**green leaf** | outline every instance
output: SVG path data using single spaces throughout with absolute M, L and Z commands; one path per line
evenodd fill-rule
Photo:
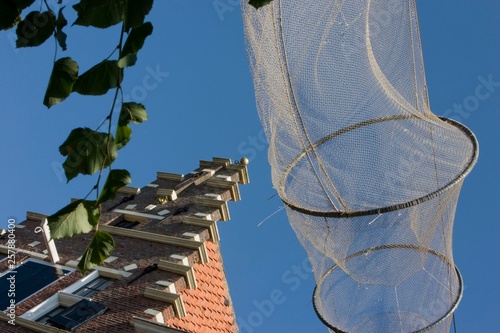
M 79 174 L 83 174 L 90 175 L 108 166 L 113 162 L 117 155 L 113 137 L 107 133 L 97 132 L 88 128 L 77 128 L 72 130 L 70 134 L 63 144 L 59 148 L 60 153 L 67 158 L 63 165 L 68 182 Z
M 125 11 L 124 16 L 125 30 L 127 31 L 131 28 L 133 28 L 143 24 L 145 17 L 150 11 L 153 4 L 153 0 L 129 0 Z
M 44 98 L 43 104 L 49 108 L 61 102 L 69 96 L 73 90 L 73 86 L 78 77 L 78 72 L 79 68 L 78 64 L 69 57 L 59 59 L 55 62 Z
M 120 188 L 131 182 L 131 178 L 130 173 L 126 170 L 118 169 L 114 169 L 109 172 L 108 176 L 101 192 L 97 200 L 97 204 L 100 204 L 104 202 L 115 198 L 116 191 Z
M 98 223 L 100 216 L 100 212 L 96 205 L 95 201 L 78 200 L 71 203 L 47 218 L 51 236 L 51 238 L 56 239 L 66 237 L 71 237 L 78 234 L 91 232 L 93 226 Z
M 114 239 L 110 234 L 104 231 L 96 230 L 93 237 L 91 242 L 87 248 L 80 261 L 78 267 L 83 275 L 89 270 L 100 264 L 111 254 L 115 247 Z
M 13 2 L 15 3 L 16 7 L 20 10 L 22 10 L 28 7 L 32 4 L 33 4 L 35 0 L 14 0 Z M 12 0 L 11 1 L 12 3 Z
M 145 39 L 151 34 L 153 30 L 153 25 L 149 22 L 145 23 L 132 29 L 123 47 L 118 64 L 119 67 L 126 67 L 134 65 L 137 59 L 136 55 L 139 50 L 143 47 Z
M 58 43 L 64 52 L 67 48 L 66 41 L 67 35 L 61 30 L 67 25 L 67 21 L 64 16 L 62 12 L 62 11 L 65 7 L 64 6 L 60 8 L 56 22 L 56 31 L 55 36 Z
M 88 217 L 88 222 L 93 226 L 95 226 L 99 224 L 101 214 L 100 213 L 100 208 L 99 204 L 95 201 L 90 201 L 84 200 L 83 203 L 84 208 L 89 212 Z
M 20 20 L 20 16 L 21 12 L 16 6 L 13 0 L 0 0 L 0 30 L 6 30 L 11 28 L 17 24 Z
M 131 122 L 138 124 L 148 119 L 145 107 L 142 104 L 133 102 L 126 102 L 122 104 L 122 105 L 118 122 L 118 126 L 123 126 L 127 125 Z
M 76 25 L 87 26 L 91 26 L 99 28 L 106 28 L 114 25 L 122 21 L 126 1 L 120 0 L 82 0 L 72 7 L 76 10 L 78 16 L 76 20 L 73 24 Z
M 132 130 L 128 125 L 124 125 L 126 126 L 118 126 L 116 130 L 115 137 L 115 146 L 117 150 L 118 150 L 122 148 L 130 141 Z
M 127 102 L 123 103 L 121 109 L 115 136 L 115 141 L 116 149 L 120 149 L 127 144 L 131 137 L 132 129 L 127 125 L 132 122 L 137 124 L 147 120 L 148 119 L 145 107 L 141 104 L 133 102 Z
M 0 30 L 7 30 L 13 27 L 19 23 L 22 10 L 31 5 L 35 0 L 0 0 Z
M 56 25 L 56 20 L 53 13 L 48 11 L 41 13 L 37 11 L 33 11 L 28 14 L 25 19 L 20 22 L 17 26 L 16 33 L 18 38 L 16 42 L 16 47 L 28 47 L 39 46 L 49 38 L 52 34 Z
M 123 68 L 128 67 L 135 65 L 135 64 L 137 60 L 137 55 L 135 54 L 127 54 L 118 60 L 117 65 L 119 68 Z
M 117 87 L 118 83 L 122 81 L 123 75 L 123 69 L 117 67 L 117 61 L 104 60 L 79 76 L 73 87 L 73 91 L 77 92 L 83 95 L 103 95 L 110 89 Z
M 249 0 L 249 2 L 248 3 L 257 9 L 266 5 L 272 2 L 274 0 Z

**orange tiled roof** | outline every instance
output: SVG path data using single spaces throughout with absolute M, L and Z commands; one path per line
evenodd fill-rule
M 193 266 L 198 284 L 198 289 L 186 289 L 181 292 L 185 307 L 187 316 L 183 318 L 172 318 L 165 323 L 172 327 L 194 333 L 219 332 L 233 333 L 237 331 L 235 323 L 235 317 L 234 310 L 231 304 L 228 287 L 225 281 L 221 255 L 217 245 L 211 242 L 205 242 L 209 256 L 210 262 L 206 264 L 196 264 Z

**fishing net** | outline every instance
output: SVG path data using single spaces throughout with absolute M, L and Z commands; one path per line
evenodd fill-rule
M 478 149 L 475 137 L 466 127 L 452 120 L 437 117 L 430 110 L 426 85 L 415 1 L 409 0 L 282 0 L 275 0 L 257 11 L 242 0 L 246 45 L 253 78 L 259 114 L 268 140 L 273 185 L 286 205 L 290 224 L 307 252 L 314 269 L 317 285 L 313 294 L 314 307 L 319 317 L 332 332 L 449 332 L 451 316 L 462 296 L 462 281 L 452 257 L 452 230 L 455 210 L 462 181 L 476 162 Z

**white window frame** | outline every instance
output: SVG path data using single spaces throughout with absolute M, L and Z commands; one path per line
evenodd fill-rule
M 99 270 L 94 270 L 86 276 L 67 287 L 59 291 L 53 295 L 43 302 L 29 310 L 19 317 L 32 321 L 36 321 L 40 318 L 44 316 L 49 312 L 61 305 L 68 307 L 76 303 L 82 299 L 86 299 L 90 300 L 90 298 L 84 297 L 77 295 L 71 294 L 76 291 L 82 287 L 90 283 L 101 276 Z M 65 265 L 64 268 L 68 268 Z
M 71 294 L 85 285 L 89 283 L 100 276 L 99 271 L 95 270 L 90 273 L 82 278 L 71 285 L 60 291 L 66 293 Z
M 16 270 L 19 267 L 24 264 L 28 262 L 34 262 L 36 263 L 45 265 L 50 266 L 57 269 L 64 269 L 70 272 L 67 273 L 67 274 L 59 278 L 42 288 L 36 291 L 25 298 L 15 302 L 18 304 L 30 298 L 37 293 L 45 289 L 55 283 L 61 280 L 64 276 L 68 276 L 70 274 L 75 271 L 75 269 L 70 267 L 65 266 L 56 264 L 54 264 L 33 258 L 30 257 L 20 262 L 15 266 L 13 268 L 9 268 L 9 269 L 0 274 L 0 278 L 8 274 L 12 274 L 11 272 Z

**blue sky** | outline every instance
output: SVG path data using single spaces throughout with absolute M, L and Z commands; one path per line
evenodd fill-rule
M 126 70 L 123 88 L 130 99 L 145 104 L 150 120 L 133 128 L 132 140 L 120 153 L 114 166 L 131 171 L 134 186 L 141 187 L 153 180 L 157 171 L 187 173 L 197 166 L 198 160 L 215 156 L 239 159 L 243 156 L 249 157 L 250 184 L 240 187 L 243 201 L 230 204 L 231 222 L 219 224 L 226 271 L 241 332 L 327 332 L 312 310 L 311 296 L 315 284 L 313 275 L 308 268 L 307 257 L 290 227 L 280 201 L 272 187 L 267 159 L 267 146 L 256 111 L 252 82 L 244 48 L 240 8 L 237 0 L 210 0 L 200 1 L 171 0 L 156 2 L 149 18 L 155 28 L 141 51 L 136 66 Z M 458 332 L 496 332 L 500 295 L 497 284 L 500 279 L 499 255 L 500 219 L 495 207 L 499 207 L 500 161 L 498 144 L 500 140 L 500 3 L 496 0 L 421 0 L 417 2 L 431 107 L 434 113 L 461 121 L 475 133 L 480 143 L 479 162 L 466 180 L 459 200 L 454 229 L 454 257 L 465 281 L 464 297 L 456 313 Z M 12 46 L 15 40 L 10 31 L 0 33 L 0 88 L 2 121 L 0 125 L 1 226 L 6 227 L 8 217 L 22 222 L 27 210 L 50 214 L 67 204 L 72 197 L 83 197 L 95 182 L 90 176 L 79 177 L 66 184 L 61 167 L 64 160 L 57 149 L 73 128 L 85 126 L 95 128 L 107 114 L 112 100 L 111 94 L 95 98 L 73 95 L 61 104 L 47 110 L 42 102 L 54 55 L 54 43 L 50 40 L 40 48 L 16 50 Z M 118 30 L 103 31 L 68 26 L 68 52 L 58 51 L 58 57 L 70 56 L 79 62 L 81 73 L 106 57 L 117 42 Z M 73 15 L 67 0 L 66 15 L 71 24 Z M 490 92 L 487 97 L 477 98 L 477 90 Z M 57 9 L 56 1 L 47 1 Z

